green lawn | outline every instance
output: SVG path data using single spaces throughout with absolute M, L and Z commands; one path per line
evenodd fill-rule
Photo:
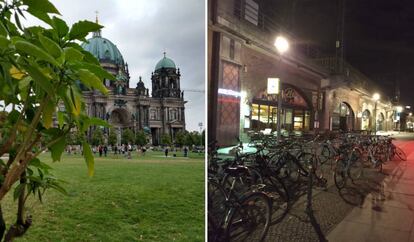
M 78 155 L 64 155 L 61 162 L 52 163 L 49 154 L 45 154 L 40 157 L 54 168 L 53 173 L 68 182 L 65 186 L 70 196 L 65 196 L 52 190 L 47 193 L 42 204 L 33 200 L 27 203 L 31 207 L 30 212 L 33 216 L 33 224 L 25 236 L 17 241 L 185 241 L 204 241 L 204 159 L 202 154 L 191 154 L 189 158 L 176 157 L 164 158 L 162 152 L 147 152 L 146 157 L 139 157 L 134 153 L 133 159 L 126 159 L 120 156 L 116 158 L 112 156 L 105 158 L 95 157 L 95 176 L 90 179 L 87 175 L 87 170 L 84 160 Z M 14 215 L 15 210 L 11 203 L 11 193 L 3 203 L 3 208 L 8 224 Z

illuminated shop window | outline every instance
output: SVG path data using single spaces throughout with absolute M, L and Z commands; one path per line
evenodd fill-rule
M 265 105 L 261 105 L 260 108 L 260 121 L 263 123 L 268 123 L 269 117 L 269 106 Z
M 301 130 L 303 127 L 303 111 L 301 110 L 294 110 L 294 130 Z
M 305 111 L 305 115 L 304 126 L 304 130 L 308 131 L 310 128 L 310 115 L 309 111 Z
M 259 120 L 259 105 L 257 104 L 252 104 L 252 109 L 251 107 L 252 112 L 252 116 L 251 119 L 254 120 Z
M 277 124 L 277 107 L 271 106 L 270 105 L 271 114 L 271 118 L 270 116 L 271 120 L 270 119 L 269 123 Z

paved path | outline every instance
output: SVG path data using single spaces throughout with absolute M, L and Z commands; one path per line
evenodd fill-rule
M 408 158 L 406 162 L 392 162 L 385 167 L 385 172 L 389 174 L 376 185 L 376 189 L 365 197 L 362 206 L 353 208 L 351 212 L 345 216 L 345 218 L 331 230 L 327 237 L 328 241 L 341 242 L 349 242 L 347 241 L 359 242 L 372 241 L 379 242 L 383 241 L 402 242 L 414 241 L 414 145 L 414 141 L 412 139 L 397 140 L 396 142 L 406 153 Z

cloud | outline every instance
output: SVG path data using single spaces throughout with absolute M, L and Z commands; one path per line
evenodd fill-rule
M 91 0 L 87 1 L 75 0 L 68 1 L 58 0 L 50 1 L 57 7 L 66 21 L 71 24 L 84 19 L 95 20 L 95 11 L 99 12 L 99 23 L 105 26 L 102 32 L 102 36 L 110 40 L 118 47 L 129 67 L 131 79 L 129 87 L 134 88 L 141 75 L 147 88 L 151 88 L 151 82 L 150 78 L 156 64 L 163 56 L 164 49 L 168 57 L 174 60 L 181 72 L 181 89 L 192 89 L 205 90 L 205 8 L 204 1 L 194 0 L 154 0 L 150 1 L 140 0 Z M 204 93 L 185 92 L 185 99 L 189 101 L 186 105 L 186 114 L 187 130 L 199 130 L 198 123 L 204 121 L 205 114 Z M 39 23 L 29 18 L 30 25 Z

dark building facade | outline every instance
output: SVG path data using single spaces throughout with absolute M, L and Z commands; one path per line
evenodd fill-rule
M 370 79 L 342 60 L 341 74 L 331 68 L 337 64 L 338 59 L 321 58 L 321 53 L 300 41 L 290 32 L 284 31 L 283 21 L 279 22 L 272 16 L 267 15 L 270 7 L 274 7 L 275 3 L 271 1 L 243 0 L 210 0 L 208 7 L 208 132 L 209 141 L 217 140 L 219 145 L 231 145 L 236 143 L 236 136 L 248 141 L 248 131 L 264 131 L 275 132 L 278 123 L 277 116 L 278 103 L 276 96 L 267 93 L 267 78 L 278 78 L 281 83 L 281 118 L 280 122 L 282 130 L 292 133 L 296 131 L 315 132 L 324 130 L 390 130 L 395 122 L 395 108 L 383 94 L 379 102 L 372 99 L 373 92 L 380 92 Z M 277 35 L 282 35 L 289 39 L 291 48 L 283 55 L 278 53 L 274 45 Z

